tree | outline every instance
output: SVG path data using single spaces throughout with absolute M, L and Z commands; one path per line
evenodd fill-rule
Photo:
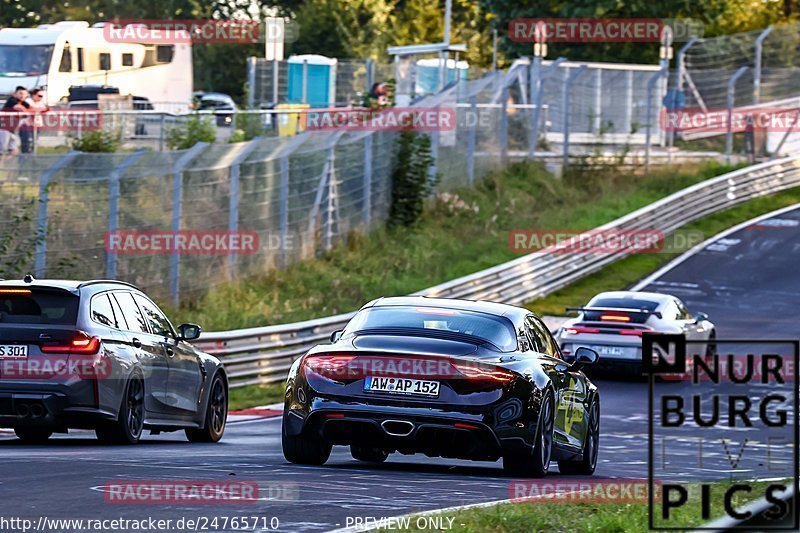
M 710 36 L 756 29 L 781 21 L 784 17 L 777 2 L 765 0 L 663 0 L 656 2 L 649 0 L 571 0 L 567 2 L 556 2 L 552 0 L 479 0 L 483 9 L 492 15 L 493 24 L 501 37 L 499 46 L 506 57 L 511 58 L 532 54 L 532 43 L 516 43 L 507 38 L 509 21 L 519 18 L 621 18 L 692 19 L 702 22 L 705 36 Z M 658 44 L 628 43 L 550 43 L 548 57 L 564 56 L 572 59 L 648 63 L 655 63 L 658 59 Z

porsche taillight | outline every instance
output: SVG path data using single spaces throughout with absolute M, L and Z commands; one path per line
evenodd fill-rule
M 507 383 L 513 380 L 515 376 L 514 372 L 495 366 L 464 363 L 454 363 L 453 366 L 463 377 L 469 380 L 484 381 L 491 381 L 501 383 Z

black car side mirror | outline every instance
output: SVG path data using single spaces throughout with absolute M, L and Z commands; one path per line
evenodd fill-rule
M 577 370 L 583 367 L 595 364 L 599 359 L 599 355 L 595 350 L 584 347 L 579 347 L 575 352 L 571 365 L 571 370 Z
M 709 315 L 703 312 L 697 312 L 694 316 L 695 321 L 698 322 L 704 321 L 708 319 Z
M 331 343 L 334 343 L 338 341 L 341 337 L 342 336 L 343 330 L 337 330 L 331 333 L 330 339 Z
M 190 341 L 199 338 L 201 333 L 201 328 L 199 325 L 186 323 L 178 326 L 178 334 L 179 340 Z

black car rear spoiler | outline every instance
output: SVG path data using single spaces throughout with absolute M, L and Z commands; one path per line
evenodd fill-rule
M 569 314 L 570 312 L 579 313 L 588 311 L 591 312 L 614 312 L 637 313 L 641 313 L 649 315 L 653 315 L 660 319 L 662 318 L 662 314 L 657 311 L 653 311 L 643 308 L 624 308 L 602 307 L 567 307 L 565 311 Z

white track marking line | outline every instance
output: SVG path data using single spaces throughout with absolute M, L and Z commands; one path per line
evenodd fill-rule
M 722 232 L 717 234 L 697 245 L 685 253 L 669 262 L 664 266 L 649 276 L 635 284 L 630 290 L 633 291 L 639 291 L 654 281 L 701 251 L 711 244 L 736 232 L 767 219 L 773 218 L 784 213 L 800 209 L 800 204 L 795 204 L 760 216 L 739 224 Z

